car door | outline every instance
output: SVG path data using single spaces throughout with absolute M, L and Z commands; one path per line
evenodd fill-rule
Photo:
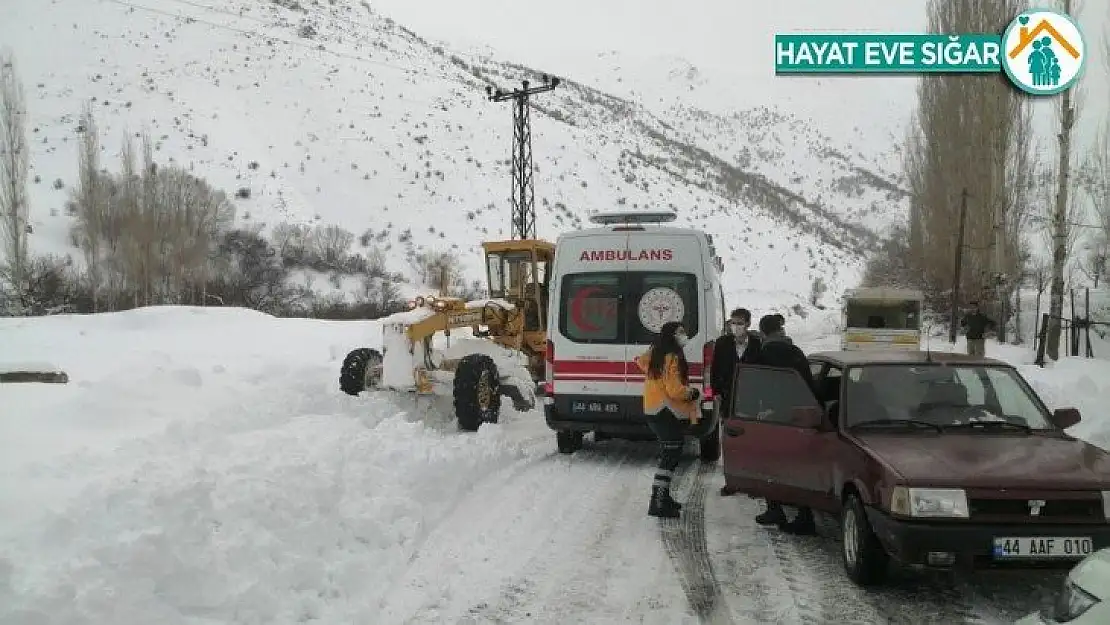
M 837 455 L 837 447 L 841 442 L 835 422 L 827 421 L 824 428 L 814 433 L 807 453 L 791 463 L 787 470 L 792 472 L 791 480 L 803 485 L 809 492 L 811 506 L 819 509 L 838 510 L 840 506 L 836 500 L 834 475 Z M 835 363 L 812 359 L 810 363 L 819 400 L 827 414 L 829 405 L 833 402 L 841 402 L 843 394 L 843 368 Z
M 809 505 L 815 496 L 815 481 L 798 468 L 806 455 L 814 452 L 822 443 L 818 436 L 825 433 L 814 428 L 800 427 L 794 422 L 793 408 L 821 408 L 801 376 L 794 370 L 778 369 L 755 365 L 738 365 L 734 380 L 733 403 L 724 420 L 723 456 L 726 485 L 737 491 L 770 498 L 789 504 Z

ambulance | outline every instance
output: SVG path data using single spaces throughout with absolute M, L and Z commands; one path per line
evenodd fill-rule
M 700 387 L 702 418 L 687 434 L 700 440 L 700 456 L 708 462 L 720 458 L 720 435 L 709 371 L 715 339 L 723 334 L 727 316 L 721 282 L 723 264 L 716 252 L 711 235 L 695 229 L 665 225 L 676 220 L 677 214 L 665 211 L 632 211 L 594 214 L 590 220 L 596 227 L 564 233 L 558 238 L 552 269 L 545 376 L 541 387 L 547 425 L 556 432 L 558 451 L 570 454 L 582 447 L 584 435 L 592 431 L 595 441 L 608 438 L 653 439 L 642 409 L 644 374 L 634 360 L 647 350 L 663 324 L 673 320 L 682 321 L 690 339 L 685 348 L 691 383 Z

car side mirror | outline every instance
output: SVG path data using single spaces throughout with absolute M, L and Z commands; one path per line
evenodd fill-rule
M 840 400 L 832 400 L 827 403 L 824 410 L 824 415 L 830 427 L 834 428 L 838 422 L 840 414 Z
M 1053 411 L 1052 418 L 1054 425 L 1061 429 L 1066 429 L 1078 424 L 1081 420 L 1081 415 L 1079 410 L 1075 408 L 1060 408 Z
M 792 408 L 792 420 L 795 425 L 802 428 L 811 429 L 816 429 L 821 427 L 824 422 L 824 415 L 822 410 L 816 406 L 801 406 Z

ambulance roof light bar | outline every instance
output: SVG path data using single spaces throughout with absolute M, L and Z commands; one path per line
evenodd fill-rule
M 674 222 L 677 218 L 677 214 L 671 211 L 614 211 L 612 212 L 600 212 L 590 215 L 590 222 L 595 224 L 604 225 L 653 224 Z

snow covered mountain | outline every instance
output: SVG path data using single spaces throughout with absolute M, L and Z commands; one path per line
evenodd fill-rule
M 237 196 L 238 221 L 271 226 L 284 222 L 339 224 L 385 252 L 390 269 L 417 276 L 410 262 L 420 250 L 457 250 L 474 279 L 480 276 L 480 240 L 508 237 L 510 110 L 486 100 L 485 85 L 512 87 L 522 79 L 538 80 L 539 73 L 516 64 L 445 50 L 356 1 L 144 0 L 13 2 L 0 25 L 0 39 L 12 47 L 28 94 L 32 133 L 32 250 L 71 254 L 63 206 L 76 176 L 77 118 L 86 101 L 95 104 L 106 164 L 114 170 L 123 136 L 147 130 L 156 142 L 156 161 L 178 163 Z M 822 277 L 834 293 L 856 281 L 862 256 L 891 217 L 905 210 L 904 192 L 892 158 L 872 156 L 826 137 L 803 117 L 773 106 L 731 111 L 703 111 L 688 101 L 652 107 L 628 94 L 609 94 L 566 76 L 561 87 L 532 101 L 539 234 L 546 239 L 585 225 L 590 211 L 672 207 L 683 221 L 714 233 L 727 266 L 726 279 L 734 291 L 756 283 L 803 296 L 814 277 Z

